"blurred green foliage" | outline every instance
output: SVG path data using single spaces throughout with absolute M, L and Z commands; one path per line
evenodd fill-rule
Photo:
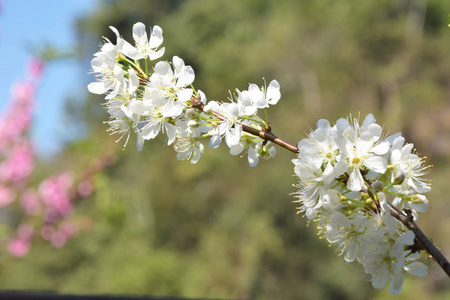
M 49 289 L 72 293 L 138 294 L 212 298 L 287 299 L 390 299 L 387 289 L 380 291 L 373 290 L 364 273 L 355 264 L 347 264 L 328 247 L 326 242 L 317 238 L 314 223 L 306 228 L 306 221 L 297 215 L 290 193 L 295 191 L 291 161 L 293 155 L 279 148 L 275 159 L 261 162 L 255 169 L 249 167 L 245 158 L 231 157 L 226 149 L 207 150 L 197 165 L 177 161 L 173 149 L 163 146 L 164 138 L 145 143 L 144 152 L 137 152 L 131 142 L 126 151 L 117 154 L 117 163 L 95 177 L 95 194 L 79 203 L 75 217 L 86 223 L 87 229 L 60 250 L 43 243 L 34 244 L 30 254 L 22 259 L 13 259 L 5 255 L 0 258 L 0 286 L 4 289 Z M 107 26 L 115 26 L 126 39 L 131 41 L 131 26 L 140 20 L 148 26 L 159 25 L 164 29 L 165 60 L 179 54 L 196 72 L 195 87 L 204 91 L 209 100 L 225 100 L 229 89 L 246 89 L 249 82 L 263 83 L 262 77 L 269 81 L 275 78 L 281 83 L 282 100 L 268 112 L 275 134 L 293 143 L 298 142 L 319 118 L 326 118 L 333 122 L 342 116 L 373 113 L 388 132 L 400 131 L 436 164 L 431 177 L 437 179 L 429 196 L 432 205 L 419 224 L 449 258 L 450 210 L 448 204 L 448 186 L 443 178 L 449 178 L 450 140 L 449 103 L 450 83 L 450 34 L 447 22 L 450 2 L 413 0 L 348 1 L 244 0 L 236 1 L 180 0 L 124 1 L 101 1 L 93 12 L 78 21 L 80 47 L 86 68 L 103 35 L 115 42 L 115 36 Z M 103 99 L 89 95 L 83 113 L 91 129 L 90 136 L 69 146 L 59 159 L 60 164 L 81 173 L 91 159 L 101 154 L 114 138 L 105 134 L 106 126 L 100 122 L 108 117 L 99 106 Z M 403 292 L 396 299 L 450 299 L 450 283 L 440 269 L 431 264 L 430 273 L 425 279 L 406 278 Z

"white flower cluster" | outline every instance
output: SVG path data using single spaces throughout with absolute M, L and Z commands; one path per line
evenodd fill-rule
M 422 263 L 417 261 L 420 255 L 415 246 L 415 235 L 392 216 L 390 210 L 392 205 L 407 211 L 413 219 L 418 220 L 417 213 L 427 211 L 428 201 L 423 194 L 431 189 L 429 184 L 421 177 L 428 172 L 429 168 L 422 165 L 423 159 L 413 152 L 413 146 L 405 143 L 405 139 L 398 133 L 387 137 L 382 134 L 382 128 L 376 123 L 373 114 L 368 114 L 361 126 L 356 118 L 351 124 L 347 119 L 339 119 L 333 127 L 327 120 L 318 120 L 317 129 L 311 132 L 307 138 L 300 141 L 298 145 L 299 152 L 298 159 L 293 160 L 295 173 L 299 179 L 299 191 L 295 194 L 300 204 L 299 213 L 304 213 L 309 220 L 317 222 L 322 237 L 338 247 L 339 252 L 347 262 L 358 261 L 369 276 L 374 288 L 382 288 L 390 281 L 390 293 L 395 294 L 401 291 L 403 282 L 403 270 L 420 277 L 427 275 L 427 267 Z
M 392 216 L 391 212 L 404 211 L 411 220 L 418 220 L 418 213 L 427 211 L 428 201 L 423 194 L 431 189 L 429 183 L 422 177 L 430 170 L 400 134 L 385 136 L 372 114 L 368 114 L 361 126 L 358 120 L 339 119 L 332 127 L 327 120 L 319 120 L 317 128 L 298 144 L 298 159 L 293 160 L 295 172 L 299 179 L 299 191 L 294 194 L 300 204 L 299 213 L 303 213 L 311 221 L 317 222 L 321 236 L 337 246 L 347 262 L 357 261 L 361 264 L 375 288 L 382 288 L 390 282 L 390 293 L 397 294 L 402 288 L 404 270 L 416 276 L 425 276 L 428 268 L 419 261 L 421 246 L 414 233 Z M 136 134 L 137 149 L 141 150 L 145 141 L 154 139 L 161 133 L 165 135 L 167 144 L 173 146 L 179 160 L 189 160 L 193 163 L 197 163 L 205 149 L 200 139 L 208 138 L 210 148 L 217 148 L 224 139 L 232 155 L 247 154 L 250 166 L 256 166 L 260 158 L 267 159 L 276 155 L 276 150 L 267 140 L 274 141 L 292 151 L 297 152 L 296 146 L 283 144 L 272 134 L 267 118 L 267 108 L 278 103 L 281 97 L 279 83 L 275 80 L 262 87 L 250 83 L 247 90 L 230 93 L 229 102 L 207 101 L 205 94 L 193 86 L 195 76 L 193 68 L 185 64 L 182 58 L 174 55 L 172 62 L 160 61 L 150 68 L 148 64 L 164 55 L 162 31 L 160 27 L 154 26 L 148 38 L 144 23 L 136 23 L 133 27 L 134 46 L 123 39 L 115 27 L 110 27 L 117 36 L 116 44 L 106 40 L 90 63 L 97 80 L 88 85 L 89 91 L 95 94 L 106 94 L 105 110 L 110 114 L 109 131 L 120 135 L 118 141 L 126 136 L 125 148 L 132 132 Z M 262 119 L 257 115 L 260 109 L 264 110 L 266 118 Z
M 236 90 L 236 95 L 229 98 L 230 102 L 206 101 L 206 96 L 200 90 L 196 91 L 192 85 L 195 78 L 194 69 L 190 66 L 186 66 L 181 58 L 174 56 L 171 63 L 159 60 L 149 73 L 148 63 L 164 55 L 164 48 L 157 50 L 163 42 L 162 29 L 155 25 L 148 40 L 144 23 L 136 23 L 133 27 L 134 46 L 123 39 L 115 27 L 110 27 L 118 37 L 115 45 L 107 39 L 91 62 L 93 73 L 96 73 L 96 81 L 88 85 L 89 92 L 96 94 L 106 94 L 106 110 L 111 116 L 108 122 L 111 132 L 120 134 L 118 141 L 126 136 L 125 148 L 132 131 L 136 134 L 138 151 L 142 149 L 144 141 L 153 139 L 161 133 L 167 135 L 167 144 L 174 146 L 179 160 L 190 159 L 192 163 L 196 163 L 205 149 L 199 139 L 210 138 L 209 147 L 214 148 L 218 147 L 223 139 L 230 148 L 230 153 L 234 155 L 247 153 L 250 166 L 256 166 L 260 157 L 266 159 L 274 156 L 276 152 L 275 148 L 261 138 L 247 133 L 242 129 L 248 127 L 263 131 L 270 127 L 268 123 L 257 116 L 258 109 L 265 109 L 277 103 L 281 97 L 279 83 L 274 80 L 266 87 L 261 88 L 251 83 L 247 91 Z

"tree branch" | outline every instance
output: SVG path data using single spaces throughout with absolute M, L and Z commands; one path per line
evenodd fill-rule
M 267 141 L 270 141 L 294 153 L 298 153 L 299 151 L 297 147 L 277 137 L 270 131 L 270 127 L 266 129 L 260 130 L 254 128 L 249 126 L 245 125 L 239 123 L 242 127 L 244 131 L 253 135 L 258 136 L 262 138 Z M 200 100 L 200 96 L 196 97 L 191 98 L 192 107 L 203 111 L 205 105 Z M 216 115 L 217 117 L 222 118 L 222 116 Z
M 412 217 L 405 216 L 405 214 L 391 204 L 389 202 L 389 206 L 391 213 L 391 215 L 401 222 L 409 229 L 413 231 L 416 237 L 420 242 L 425 250 L 432 256 L 441 267 L 450 278 L 450 264 L 448 260 L 444 256 L 435 246 L 432 242 L 422 231 L 412 219 Z
M 431 241 L 422 231 L 412 219 L 412 217 L 407 216 L 398 209 L 389 203 L 391 215 L 398 220 L 408 228 L 414 232 L 415 236 L 422 246 L 436 261 L 448 276 L 450 277 L 450 263 Z M 267 141 L 270 141 L 294 153 L 298 154 L 299 150 L 297 147 L 277 137 L 271 132 L 270 127 L 262 130 L 259 130 L 246 125 L 240 124 L 245 132 L 258 136 Z M 200 100 L 200 96 L 191 98 L 192 107 L 203 111 L 204 105 Z M 222 118 L 221 116 L 217 115 L 217 117 Z
M 256 136 L 258 136 L 262 138 L 267 141 L 270 141 L 295 153 L 298 153 L 299 151 L 297 147 L 275 136 L 271 131 L 265 130 L 259 130 L 246 125 L 240 124 L 245 132 L 247 132 Z

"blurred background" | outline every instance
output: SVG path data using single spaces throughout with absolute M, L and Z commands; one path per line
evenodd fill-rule
M 70 218 L 79 231 L 61 247 L 36 236 L 27 255 L 20 258 L 9 255 L 4 241 L 0 246 L 0 289 L 52 290 L 78 294 L 107 294 L 162 295 L 207 298 L 244 299 L 450 299 L 450 280 L 439 267 L 430 261 L 428 277 L 422 278 L 406 276 L 403 291 L 397 296 L 389 296 L 388 289 L 374 290 L 359 265 L 345 263 L 325 241 L 318 239 L 316 229 L 297 214 L 291 193 L 295 192 L 291 153 L 280 148 L 275 158 L 250 169 L 246 158 L 232 157 L 225 148 L 208 149 L 197 164 L 177 161 L 175 150 L 164 146 L 164 138 L 146 143 L 142 152 L 137 152 L 132 141 L 122 153 L 122 142 L 115 144 L 116 137 L 107 135 L 107 113 L 102 110 L 102 97 L 88 94 L 86 85 L 95 79 L 90 72 L 90 61 L 105 37 L 115 42 L 115 35 L 107 26 L 115 26 L 127 41 L 132 41 L 132 25 L 139 21 L 149 26 L 160 25 L 164 32 L 165 60 L 177 55 L 194 68 L 196 75 L 195 87 L 205 92 L 209 100 L 225 100 L 229 90 L 246 89 L 250 82 L 262 84 L 276 78 L 281 86 L 282 100 L 268 111 L 274 134 L 294 144 L 304 137 L 320 118 L 332 121 L 350 115 L 373 113 L 387 133 L 401 132 L 433 166 L 429 179 L 433 179 L 432 191 L 426 195 L 432 205 L 417 224 L 450 259 L 450 202 L 448 180 L 450 176 L 450 29 L 448 25 L 450 1 L 400 0 L 360 1 L 266 0 L 215 1 L 203 0 L 29 1 L 3 0 L 0 13 L 0 50 L 7 62 L 2 66 L 1 107 L 6 107 L 10 85 L 25 72 L 27 57 L 40 56 L 45 64 L 41 85 L 37 91 L 35 120 L 30 128 L 37 161 L 27 185 L 37 187 L 43 179 L 70 169 L 76 181 L 86 175 L 86 171 L 107 155 L 109 161 L 88 175 L 94 191 L 75 201 Z M 0 216 L 0 220 L 13 220 L 2 225 L 1 236 L 5 241 L 13 228 L 25 218 L 18 203 L 12 203 Z M 25 32 L 21 41 L 13 43 L 9 37 L 18 37 L 18 31 Z M 46 28 L 41 38 L 35 33 Z

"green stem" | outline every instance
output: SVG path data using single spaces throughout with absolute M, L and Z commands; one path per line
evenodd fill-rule
M 149 74 L 148 69 L 148 58 L 146 58 L 145 61 L 145 75 L 146 73 L 148 77 Z
M 263 127 L 263 128 L 267 128 L 268 124 L 269 123 L 267 123 L 259 117 L 255 115 L 256 116 L 247 117 L 249 116 L 243 116 L 239 118 L 244 119 L 256 122 L 257 123 Z
M 267 108 L 264 108 L 264 111 L 266 120 L 266 124 L 269 124 L 269 120 L 268 115 Z M 267 128 L 267 125 L 266 126 Z
M 191 85 L 190 85 L 193 90 L 195 97 L 196 98 L 200 97 L 199 96 L 194 86 L 193 85 L 192 83 Z
M 147 73 L 144 72 L 140 66 L 136 63 L 128 59 L 127 57 L 123 56 L 123 60 L 125 61 L 132 66 L 142 75 L 146 78 L 148 78 Z

